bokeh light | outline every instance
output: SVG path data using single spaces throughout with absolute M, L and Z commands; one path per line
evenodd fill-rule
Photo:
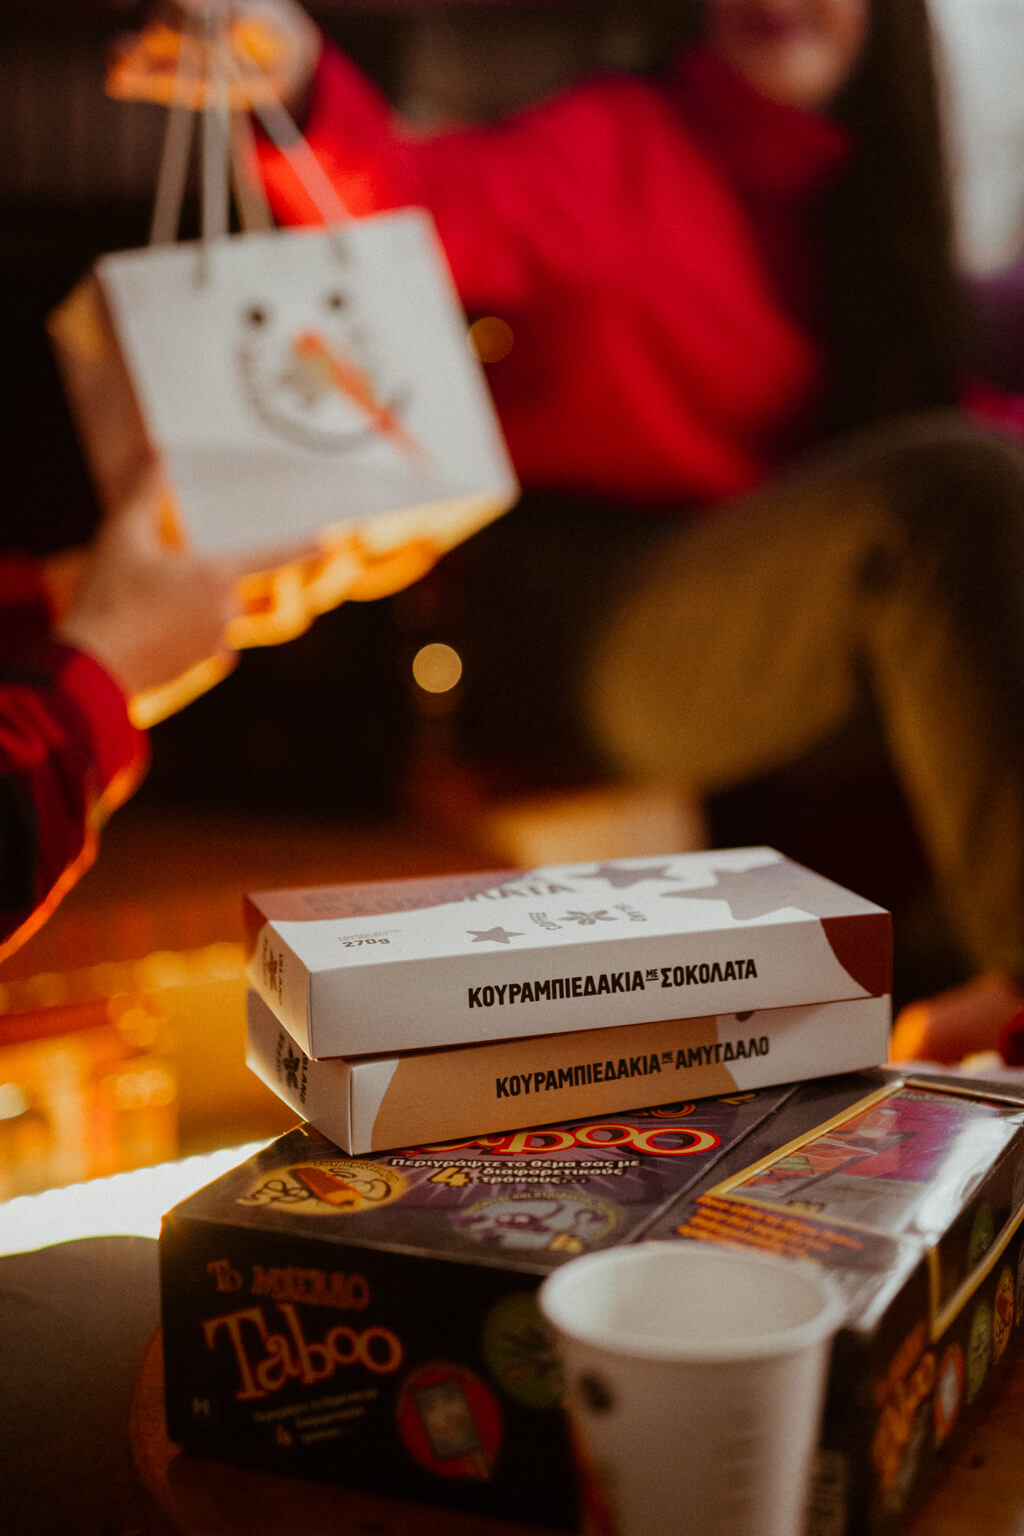
M 494 363 L 503 360 L 512 350 L 514 343 L 514 334 L 510 325 L 498 316 L 486 316 L 479 319 L 470 326 L 467 336 L 467 340 L 471 350 L 482 363 Z
M 453 647 L 441 642 L 430 642 L 416 652 L 412 662 L 412 674 L 417 685 L 427 693 L 440 694 L 450 692 L 460 681 L 463 669 L 461 657 Z

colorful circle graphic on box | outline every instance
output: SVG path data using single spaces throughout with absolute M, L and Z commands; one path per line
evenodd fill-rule
M 645 1118 L 663 1119 L 669 1118 L 676 1119 L 683 1118 L 693 1113 L 696 1108 L 696 1103 L 692 1101 L 669 1103 L 644 1110 L 637 1111 L 638 1118 Z
M 939 1366 L 933 1403 L 936 1443 L 940 1445 L 947 1439 L 956 1422 L 963 1397 L 965 1373 L 963 1353 L 958 1344 L 951 1344 L 944 1352 Z
M 997 1282 L 993 1312 L 993 1359 L 997 1363 L 1006 1350 L 1012 1330 L 1014 1318 L 1014 1283 L 1012 1271 L 1008 1265 L 1003 1266 Z
M 239 1205 L 296 1210 L 315 1215 L 346 1215 L 391 1204 L 404 1194 L 408 1182 L 400 1172 L 376 1163 L 347 1159 L 315 1159 L 274 1169 L 263 1175 L 247 1196 L 238 1198 Z
M 994 1221 L 992 1209 L 988 1204 L 982 1204 L 978 1209 L 973 1222 L 968 1244 L 967 1261 L 967 1270 L 972 1270 L 980 1261 L 991 1246 L 994 1236 Z
M 492 1307 L 485 1320 L 482 1341 L 483 1355 L 490 1373 L 500 1387 L 515 1401 L 529 1408 L 541 1411 L 555 1409 L 561 1396 L 561 1375 L 553 1338 L 537 1307 L 535 1293 L 519 1291 L 505 1296 Z
M 495 1394 L 475 1373 L 457 1363 L 440 1361 L 417 1368 L 403 1383 L 397 1402 L 397 1422 L 400 1439 L 417 1463 L 431 1473 L 445 1478 L 486 1481 L 490 1476 L 504 1436 L 503 1414 Z
M 967 1400 L 972 1403 L 980 1392 L 992 1360 L 992 1316 L 987 1303 L 982 1301 L 977 1307 L 971 1319 L 967 1355 Z

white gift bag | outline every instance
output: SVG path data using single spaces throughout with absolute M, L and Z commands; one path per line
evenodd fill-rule
M 120 356 L 148 439 L 161 453 L 188 542 L 203 553 L 258 556 L 285 543 L 360 528 L 373 545 L 421 535 L 448 541 L 446 521 L 478 523 L 509 505 L 516 487 L 484 385 L 466 342 L 466 324 L 447 279 L 431 221 L 421 210 L 405 209 L 351 222 L 340 230 L 296 229 L 222 237 L 208 247 L 208 276 L 197 282 L 195 248 L 183 243 L 103 256 L 90 277 L 93 305 L 105 307 L 104 328 Z
M 176 241 L 192 120 L 185 79 L 170 112 L 150 246 L 104 256 L 51 318 L 49 326 L 76 422 L 102 501 L 113 505 L 127 492 L 141 460 L 156 451 L 166 474 L 168 535 L 207 555 L 228 557 L 254 573 L 245 588 L 247 614 L 229 638 L 238 646 L 287 639 L 345 597 L 375 597 L 416 579 L 439 555 L 512 506 L 520 491 L 432 222 L 427 212 L 413 207 L 360 219 L 348 218 L 302 140 L 286 150 L 330 221 L 325 228 L 270 229 L 256 190 L 240 176 L 248 114 L 237 110 L 238 91 L 285 147 L 282 111 L 240 78 L 238 64 L 214 36 L 202 118 L 202 239 Z M 245 233 L 227 234 L 229 167 L 233 160 Z M 302 546 L 303 559 L 282 561 L 280 552 Z

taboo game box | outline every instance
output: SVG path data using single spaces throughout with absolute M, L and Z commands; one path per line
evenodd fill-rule
M 848 1318 L 835 1343 L 811 1534 L 898 1533 L 967 1425 L 983 1412 L 1024 1316 L 1024 1097 L 951 1079 L 913 1080 L 878 1070 L 354 1158 L 308 1127 L 299 1127 L 176 1207 L 164 1219 L 160 1243 L 167 1422 L 171 1438 L 198 1453 L 559 1529 L 576 1526 L 575 1483 L 560 1412 L 558 1371 L 534 1295 L 549 1270 L 592 1248 L 646 1240 L 745 1242 L 828 1268 L 845 1297 Z

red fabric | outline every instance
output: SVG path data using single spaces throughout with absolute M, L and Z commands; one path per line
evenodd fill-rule
M 963 405 L 968 415 L 980 424 L 996 429 L 1014 438 L 1024 439 L 1024 395 L 1005 391 L 991 385 L 987 381 L 975 380 L 964 390 Z
M 1024 1067 L 1024 1013 L 1017 1015 L 1006 1024 L 1001 1031 L 998 1039 L 997 1048 L 1005 1064 L 1012 1067 Z
M 26 939 L 40 924 L 91 861 L 102 822 L 134 790 L 148 762 L 148 740 L 131 724 L 123 692 L 102 666 L 87 655 L 51 639 L 45 590 L 38 567 L 30 560 L 11 556 L 0 558 L 0 958 Z
M 651 507 L 701 504 L 749 489 L 813 433 L 825 380 L 823 358 L 813 335 L 816 286 L 815 196 L 848 157 L 848 138 L 834 123 L 767 102 L 707 53 L 685 50 L 664 81 L 610 74 L 582 84 L 504 122 L 419 139 L 398 123 L 386 101 L 345 56 L 326 44 L 317 75 L 307 140 L 353 214 L 416 203 L 431 210 L 469 317 L 497 314 L 511 325 L 515 341 L 510 355 L 487 370 L 516 469 L 527 487 L 594 493 Z M 284 222 L 320 222 L 317 212 L 282 155 L 264 143 L 260 165 L 276 215 Z

